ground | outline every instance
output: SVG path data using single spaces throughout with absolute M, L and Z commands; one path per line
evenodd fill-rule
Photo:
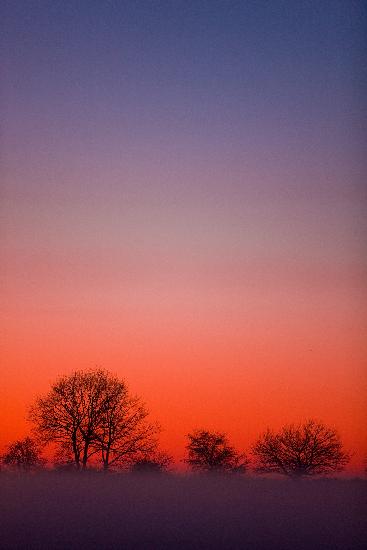
M 122 475 L 49 473 L 19 476 L 0 473 L 1 506 L 0 537 L 2 550 L 15 549 L 114 549 L 139 550 L 180 549 L 321 550 L 358 550 L 363 548 L 367 535 L 365 519 L 367 481 L 360 479 L 342 479 L 308 480 L 300 482 L 239 476 L 228 477 L 169 475 Z

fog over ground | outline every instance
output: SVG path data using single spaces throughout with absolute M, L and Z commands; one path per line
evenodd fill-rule
M 367 539 L 367 531 L 365 519 L 367 481 L 362 479 L 327 479 L 298 481 L 267 479 L 236 476 L 220 477 L 211 476 L 165 475 L 91 474 L 45 473 L 34 475 L 0 474 L 1 503 L 0 508 L 0 545 L 2 549 L 115 549 L 230 549 L 329 550 L 356 550 L 364 548 L 363 542 Z

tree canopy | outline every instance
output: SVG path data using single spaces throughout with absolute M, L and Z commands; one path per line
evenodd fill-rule
M 234 447 L 229 444 L 226 434 L 218 432 L 212 432 L 205 430 L 197 430 L 188 434 L 187 457 L 184 461 L 194 470 L 198 470 L 210 472 L 245 472 L 248 461 L 244 453 L 241 454 L 236 451 Z
M 156 435 L 159 428 L 147 421 L 148 412 L 145 406 L 138 397 L 130 395 L 126 384 L 110 373 L 101 369 L 86 371 L 77 371 L 59 378 L 52 386 L 50 391 L 44 396 L 37 399 L 30 411 L 30 418 L 34 424 L 37 435 L 44 443 L 56 443 L 58 447 L 57 456 L 58 462 L 73 463 L 77 469 L 85 469 L 91 457 L 103 464 L 104 469 L 133 460 L 136 455 L 143 452 L 151 452 L 157 445 Z
M 258 440 L 252 448 L 252 452 L 256 462 L 256 471 L 260 473 L 278 473 L 289 476 L 299 477 L 326 474 L 342 470 L 350 459 L 350 455 L 344 451 L 340 437 L 334 428 L 328 427 L 322 423 L 313 419 L 309 419 L 305 422 L 297 425 L 286 425 L 277 434 L 268 429 Z
M 18 470 L 28 471 L 41 468 L 43 467 L 46 461 L 41 455 L 40 447 L 34 440 L 29 437 L 23 438 L 25 439 L 15 441 L 9 445 L 5 453 L 2 457 L 2 463 L 6 466 L 12 467 Z

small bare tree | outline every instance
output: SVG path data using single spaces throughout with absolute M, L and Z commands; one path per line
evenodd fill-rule
M 322 475 L 342 470 L 350 459 L 350 455 L 344 451 L 339 435 L 334 428 L 327 427 L 322 423 L 311 419 L 301 424 L 284 426 L 278 434 L 268 430 L 258 439 L 252 449 L 256 464 L 255 470 L 259 473 L 279 473 L 287 476 L 296 477 Z
M 223 433 L 215 432 L 211 432 L 204 430 L 198 430 L 188 435 L 189 442 L 186 448 L 188 455 L 184 461 L 194 470 L 198 470 L 210 472 L 245 472 L 248 462 L 246 455 L 238 453 L 228 442 L 227 436 Z
M 2 463 L 6 466 L 17 469 L 19 471 L 29 472 L 31 470 L 39 469 L 45 466 L 46 460 L 41 457 L 40 447 L 34 440 L 27 436 L 25 439 L 16 441 L 10 444 L 2 458 Z

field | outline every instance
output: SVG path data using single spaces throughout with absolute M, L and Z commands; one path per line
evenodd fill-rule
M 319 550 L 361 550 L 367 537 L 365 517 L 367 481 L 361 479 L 337 480 L 309 480 L 300 482 L 246 477 L 219 477 L 172 475 L 85 474 L 81 475 L 50 473 L 20 476 L 1 473 L 0 478 L 1 503 L 0 542 L 1 550 L 14 549 L 184 549 Z

